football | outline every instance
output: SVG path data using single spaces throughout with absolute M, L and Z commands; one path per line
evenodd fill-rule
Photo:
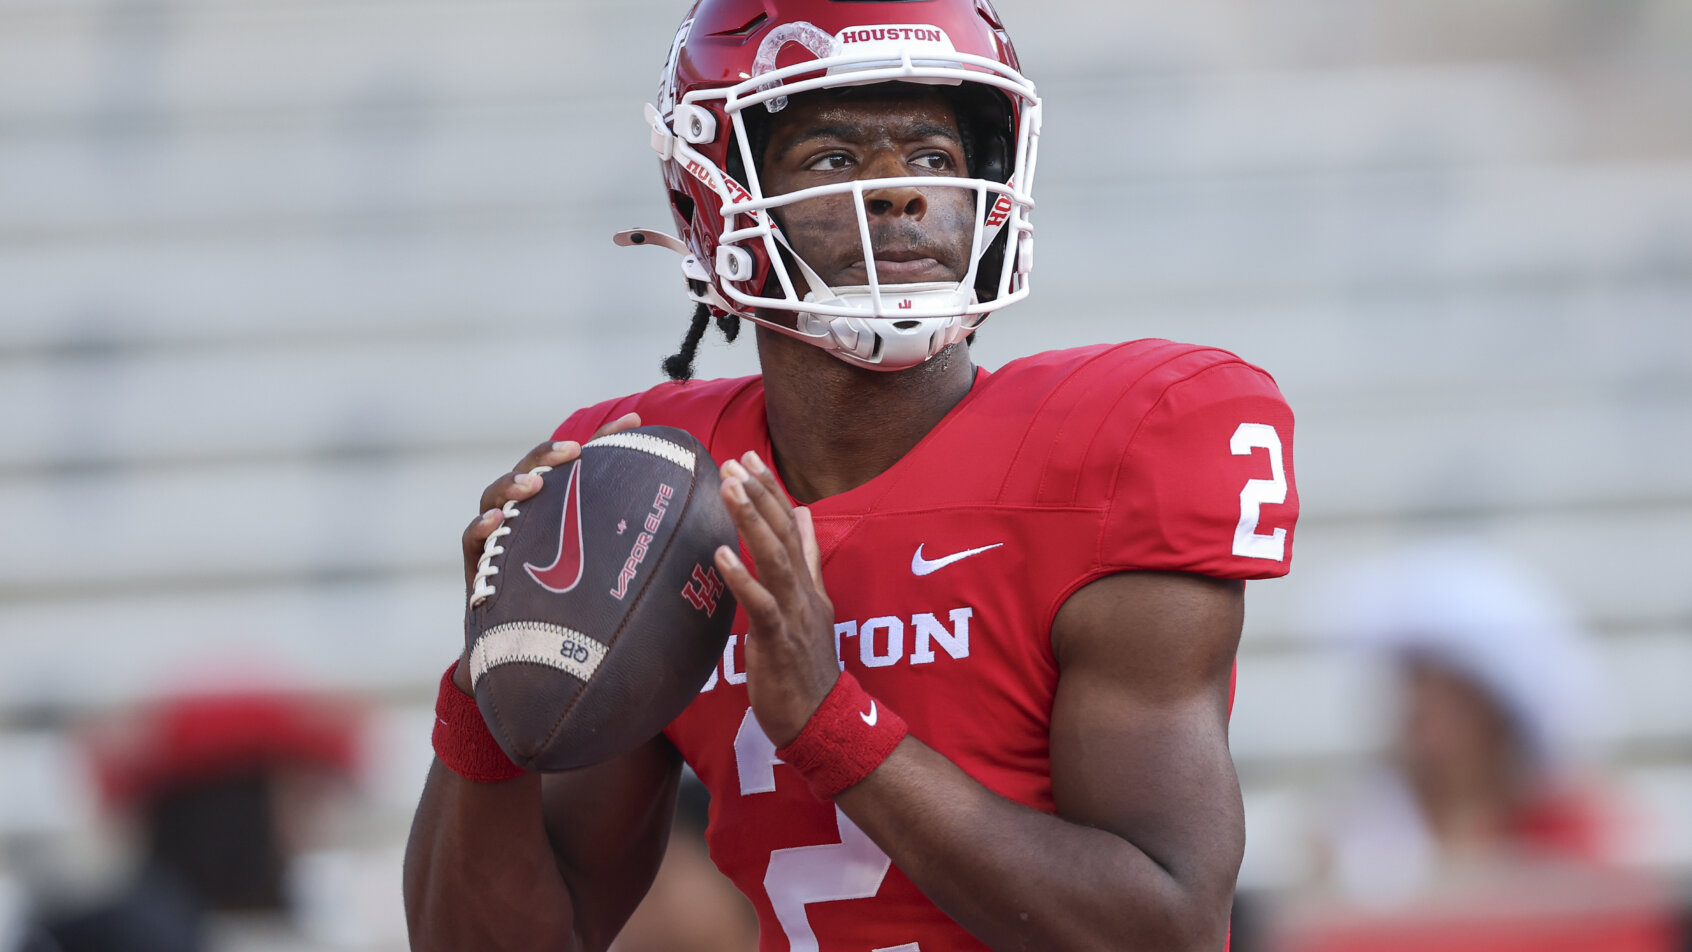
M 721 656 L 737 606 L 711 560 L 717 546 L 736 544 L 736 531 L 720 499 L 718 467 L 703 444 L 684 430 L 653 426 L 602 436 L 585 444 L 577 461 L 545 474 L 542 489 L 531 498 L 506 504 L 504 523 L 487 539 L 467 611 L 466 633 L 475 699 L 490 730 L 512 761 L 528 770 L 557 772 L 595 764 L 632 749 L 662 731 L 695 697 Z

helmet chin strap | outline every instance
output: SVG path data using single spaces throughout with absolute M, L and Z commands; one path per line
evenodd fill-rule
M 786 249 L 810 289 L 802 300 L 807 303 L 858 308 L 873 313 L 877 308 L 877 289 L 883 307 L 892 299 L 913 311 L 911 318 L 825 315 L 794 307 L 796 322 L 794 329 L 753 318 L 753 320 L 819 346 L 848 363 L 869 369 L 890 372 L 915 367 L 967 335 L 974 323 L 966 325 L 965 309 L 976 302 L 976 293 L 966 286 L 974 275 L 974 267 L 964 281 L 881 285 L 876 289 L 868 285 L 831 287 L 791 246 L 779 229 L 773 235 Z
M 944 347 L 965 337 L 971 328 L 965 326 L 962 310 L 973 302 L 973 295 L 960 292 L 955 285 L 942 282 L 892 286 L 882 288 L 884 297 L 896 296 L 922 307 L 930 316 L 905 318 L 832 316 L 796 309 L 797 325 L 807 338 L 850 364 L 876 370 L 895 371 L 915 366 L 938 354 Z M 830 289 L 832 296 L 824 297 L 813 292 L 805 297 L 809 303 L 873 307 L 873 294 L 868 285 Z M 936 310 L 956 310 L 955 314 L 934 316 Z

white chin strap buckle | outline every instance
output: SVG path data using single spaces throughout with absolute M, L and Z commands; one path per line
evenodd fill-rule
M 869 286 L 852 286 L 830 287 L 808 293 L 804 302 L 834 307 L 849 307 L 863 312 L 863 317 L 898 322 L 914 319 L 959 318 L 976 299 L 974 293 L 950 282 L 929 282 L 901 285 L 884 285 L 880 287 L 880 309 L 876 307 L 876 295 Z
M 800 333 L 847 362 L 858 366 L 885 371 L 898 371 L 920 364 L 969 333 L 964 312 L 974 301 L 974 294 L 944 282 L 882 287 L 880 295 L 884 316 L 834 316 L 805 311 L 798 312 L 797 328 Z M 807 303 L 836 307 L 853 307 L 874 314 L 875 296 L 867 286 L 833 288 L 807 295 Z M 900 310 L 908 310 L 910 316 L 900 316 Z

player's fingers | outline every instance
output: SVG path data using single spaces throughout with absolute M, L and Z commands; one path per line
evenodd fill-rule
M 817 540 L 811 510 L 807 507 L 801 506 L 794 510 L 794 518 L 801 545 L 801 550 L 812 581 L 819 591 L 823 588 L 820 572 L 820 547 Z
M 765 585 L 777 586 L 790 574 L 790 563 L 783 540 L 748 493 L 749 476 L 732 461 L 726 467 L 721 493 L 724 504 L 746 548 L 759 568 L 759 576 Z
M 803 546 L 795 518 L 796 509 L 777 480 L 772 468 L 768 467 L 755 451 L 748 451 L 742 458 L 742 463 L 752 475 L 754 484 L 761 492 L 753 492 L 753 496 L 774 526 L 781 527 L 778 531 L 785 535 L 791 555 L 796 562 L 803 561 Z
M 747 451 L 739 461 L 764 491 L 768 493 L 781 511 L 791 513 L 793 506 L 777 481 L 773 472 L 755 451 Z
M 742 480 L 750 500 L 784 547 L 789 561 L 796 565 L 802 563 L 804 559 L 801 542 L 793 516 L 793 507 L 769 470 L 753 452 L 745 455 L 746 465 L 730 460 L 723 469 Z
M 722 496 L 725 507 L 759 570 L 763 584 L 775 590 L 784 591 L 792 580 L 793 569 L 785 539 L 773 527 L 749 493 L 757 491 L 749 485 L 751 480 L 743 468 L 731 460 L 723 468 Z
M 714 555 L 714 562 L 725 583 L 734 594 L 740 606 L 744 608 L 755 629 L 761 629 L 779 622 L 779 605 L 771 593 L 755 578 L 730 546 L 719 546 Z
M 543 484 L 544 469 L 540 472 L 514 472 L 508 473 L 496 480 L 485 488 L 478 507 L 481 512 L 501 507 L 508 501 L 527 499 L 540 489 Z
M 489 508 L 472 520 L 461 536 L 467 589 L 472 583 L 475 571 L 487 539 L 503 520 L 503 515 L 499 508 Z
M 574 461 L 580 456 L 582 444 L 575 440 L 557 440 L 540 443 L 530 450 L 512 469 L 515 474 L 528 473 L 540 467 L 557 468 Z M 594 433 L 594 438 L 608 434 L 627 430 L 641 425 L 639 414 L 631 412 L 607 423 Z M 494 499 L 485 491 L 483 499 L 484 507 Z M 531 492 L 508 498 L 523 498 Z M 489 486 L 489 491 L 495 490 L 497 483 Z
M 576 459 L 580 452 L 580 444 L 573 440 L 543 442 L 532 449 L 514 466 L 512 471 L 518 473 L 528 472 L 540 466 L 546 466 L 556 468 Z
M 594 432 L 593 438 L 624 431 L 641 426 L 641 419 L 637 412 L 629 412 L 618 418 L 607 423 Z

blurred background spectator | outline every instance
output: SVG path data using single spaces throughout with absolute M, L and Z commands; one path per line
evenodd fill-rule
M 610 245 L 615 229 L 667 225 L 641 115 L 685 0 L 3 0 L 0 9 L 0 507 L 0 873 L 0 950 L 17 943 L 51 881 L 120 882 L 137 854 L 118 838 L 70 725 L 151 704 L 183 659 L 242 653 L 308 676 L 306 688 L 359 698 L 361 756 L 325 841 L 296 856 L 286 879 L 304 949 L 401 950 L 400 849 L 427 763 L 433 685 L 458 649 L 463 584 L 455 542 L 481 486 L 579 404 L 653 383 L 687 316 L 674 257 Z M 1589 753 L 1625 819 L 1610 846 L 1623 868 L 1683 887 L 1692 868 L 1692 479 L 1692 5 L 1683 0 L 998 0 L 1045 101 L 1034 296 L 986 325 L 974 353 L 988 367 L 1039 349 L 1150 335 L 1215 343 L 1273 370 L 1295 409 L 1303 517 L 1293 577 L 1252 588 L 1232 734 L 1250 830 L 1241 887 L 1271 913 L 1289 890 L 1341 874 L 1309 847 L 1309 818 L 1368 763 L 1384 763 L 1395 717 L 1390 672 L 1307 636 L 1303 605 L 1356 561 L 1456 529 L 1538 573 L 1584 624 L 1611 727 Z M 752 350 L 706 345 L 701 376 L 750 372 Z M 1470 682 L 1428 683 L 1474 703 Z
M 1394 904 L 1472 878 L 1465 871 L 1553 863 L 1606 864 L 1614 861 L 1621 845 L 1614 815 L 1589 771 L 1595 743 L 1602 737 L 1605 706 L 1598 696 L 1599 669 L 1584 636 L 1557 597 L 1515 565 L 1478 545 L 1445 540 L 1365 563 L 1339 577 L 1322 603 L 1318 625 L 1343 649 L 1367 651 L 1391 668 L 1390 733 L 1383 760 L 1337 803 L 1321 810 L 1319 876 L 1330 889 L 1368 905 Z
M 1338 575 L 1315 602 L 1316 628 L 1339 651 L 1355 652 L 1386 670 L 1388 735 L 1380 757 L 1327 796 L 1312 798 L 1313 876 L 1302 892 L 1276 897 L 1268 947 L 1302 952 L 1461 949 L 1501 952 L 1586 949 L 1605 952 L 1677 952 L 1684 947 L 1681 914 L 1669 884 L 1624 868 L 1628 812 L 1595 769 L 1594 755 L 1606 731 L 1606 706 L 1599 695 L 1600 667 L 1585 635 L 1557 596 L 1522 567 L 1473 542 L 1444 539 L 1364 562 Z
M 109 868 L 79 877 L 52 875 L 66 867 L 40 869 L 30 947 L 75 952 L 191 952 L 300 947 L 309 936 L 299 928 L 299 898 L 293 894 L 301 857 L 329 845 L 361 760 L 360 708 L 346 701 L 301 693 L 228 687 L 173 695 L 97 721 L 81 732 L 113 854 Z

